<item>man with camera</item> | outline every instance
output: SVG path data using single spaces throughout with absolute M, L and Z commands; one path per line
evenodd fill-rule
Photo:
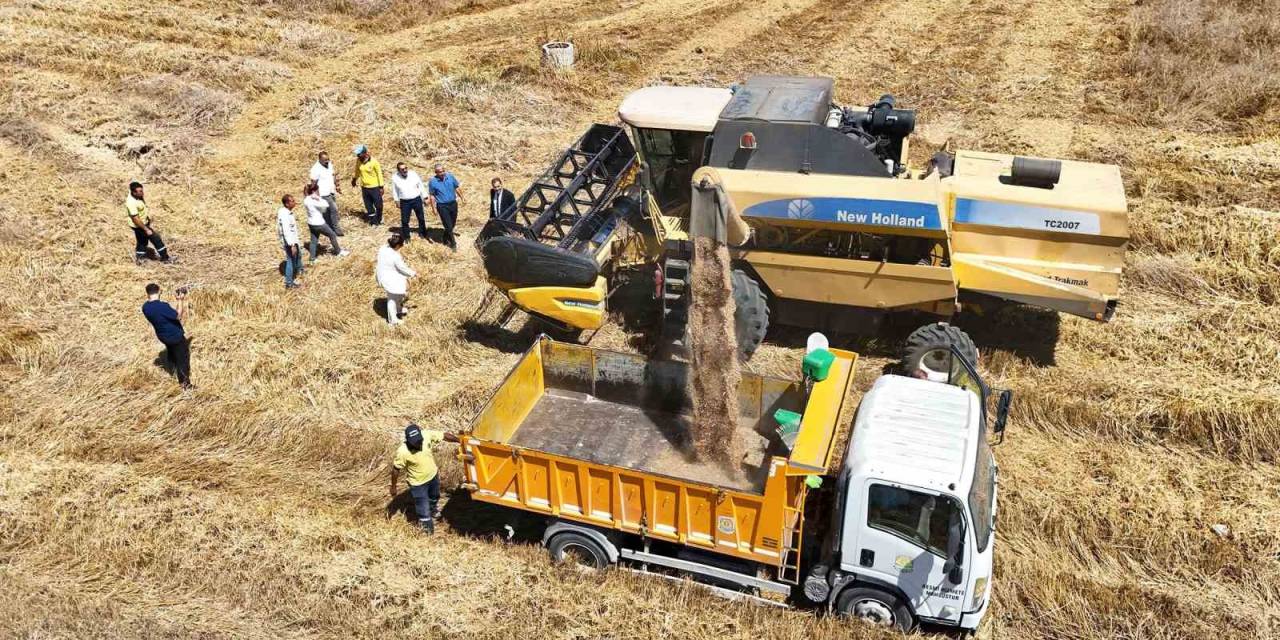
M 183 287 L 176 290 L 176 309 L 160 299 L 160 285 L 150 282 L 145 289 L 148 299 L 142 306 L 142 313 L 151 324 L 157 337 L 166 346 L 166 360 L 184 389 L 191 389 L 190 374 L 190 355 L 189 344 L 182 325 L 182 320 L 186 314 L 186 303 L 187 289 Z

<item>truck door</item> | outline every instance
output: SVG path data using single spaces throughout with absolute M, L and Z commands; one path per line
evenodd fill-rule
M 951 582 L 948 572 L 953 566 L 947 561 L 949 541 L 956 545 L 956 535 L 963 532 L 963 510 L 954 498 L 918 489 L 872 480 L 865 483 L 859 531 L 856 544 L 845 544 L 844 555 L 857 561 L 856 571 L 897 586 L 909 600 L 909 605 L 917 616 L 957 622 L 964 606 L 965 577 L 962 563 L 958 582 Z M 965 546 L 961 537 L 960 548 Z

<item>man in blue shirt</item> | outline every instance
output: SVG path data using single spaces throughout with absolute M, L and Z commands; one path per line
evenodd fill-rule
M 452 173 L 446 172 L 444 165 L 437 163 L 434 167 L 434 175 L 428 182 L 428 192 L 431 203 L 441 220 L 444 230 L 444 239 L 446 244 L 456 252 L 457 247 L 454 232 L 458 210 L 458 204 L 461 198 L 460 183 Z
M 155 283 L 149 283 L 145 289 L 149 300 L 142 305 L 142 313 L 153 326 L 156 336 L 166 346 L 166 360 L 184 389 L 192 388 L 190 380 L 190 356 L 189 345 L 181 321 L 186 312 L 185 303 L 186 289 L 179 289 L 177 293 L 177 309 L 160 300 L 160 286 Z

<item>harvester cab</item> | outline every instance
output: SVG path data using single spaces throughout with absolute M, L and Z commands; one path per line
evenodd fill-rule
M 605 320 L 607 293 L 617 281 L 638 274 L 656 278 L 654 300 L 661 307 L 665 333 L 674 340 L 682 337 L 689 299 L 693 193 L 711 181 L 727 195 L 734 220 L 749 229 L 748 239 L 732 249 L 736 333 L 743 359 L 752 355 L 772 323 L 839 333 L 874 325 L 888 313 L 911 312 L 935 319 L 911 334 L 903 363 L 910 371 L 938 360 L 954 345 L 975 362 L 979 353 L 970 338 L 949 322 L 962 308 L 981 314 L 1002 303 L 1026 303 L 1105 322 L 1114 314 L 1128 233 L 1126 199 L 1117 166 L 967 151 L 941 152 L 923 170 L 909 166 L 909 141 L 917 117 L 888 94 L 865 108 L 835 104 L 832 79 L 758 76 L 732 88 L 647 86 L 628 95 L 618 109 L 624 128 L 597 125 L 524 195 L 508 220 L 491 222 L 481 239 L 491 281 L 518 307 L 561 326 L 596 330 Z M 556 179 L 565 185 L 551 201 L 543 194 Z M 583 163 L 565 162 L 585 152 Z

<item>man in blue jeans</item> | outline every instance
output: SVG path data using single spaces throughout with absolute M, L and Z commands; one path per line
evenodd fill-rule
M 461 198 L 460 183 L 453 174 L 446 172 L 444 165 L 437 163 L 434 167 L 434 175 L 428 182 L 428 190 L 431 203 L 441 220 L 444 230 L 444 241 L 452 249 L 456 251 L 457 247 L 454 232 L 458 211 L 458 204 Z
M 423 431 L 418 425 L 410 423 L 404 430 L 404 441 L 397 450 L 394 457 L 391 473 L 390 495 L 394 499 L 397 492 L 398 478 L 401 471 L 405 473 L 410 493 L 414 500 L 419 525 L 425 534 L 434 534 L 434 521 L 440 493 L 439 486 L 438 470 L 430 448 L 442 441 L 459 442 L 455 434 L 438 431 Z
M 166 346 L 166 360 L 184 389 L 191 389 L 190 374 L 190 353 L 188 341 L 181 322 L 186 312 L 185 303 L 186 289 L 179 289 L 177 293 L 177 309 L 159 299 L 160 287 L 155 283 L 150 283 L 144 287 L 149 300 L 142 305 L 142 314 L 153 327 L 156 337 Z
M 297 206 L 296 199 L 291 194 L 287 194 L 282 197 L 282 206 L 277 213 L 277 228 L 279 240 L 285 255 L 284 269 L 285 287 L 290 290 L 300 286 L 294 279 L 302 274 L 303 269 L 300 247 L 300 241 L 296 219 L 291 211 Z

